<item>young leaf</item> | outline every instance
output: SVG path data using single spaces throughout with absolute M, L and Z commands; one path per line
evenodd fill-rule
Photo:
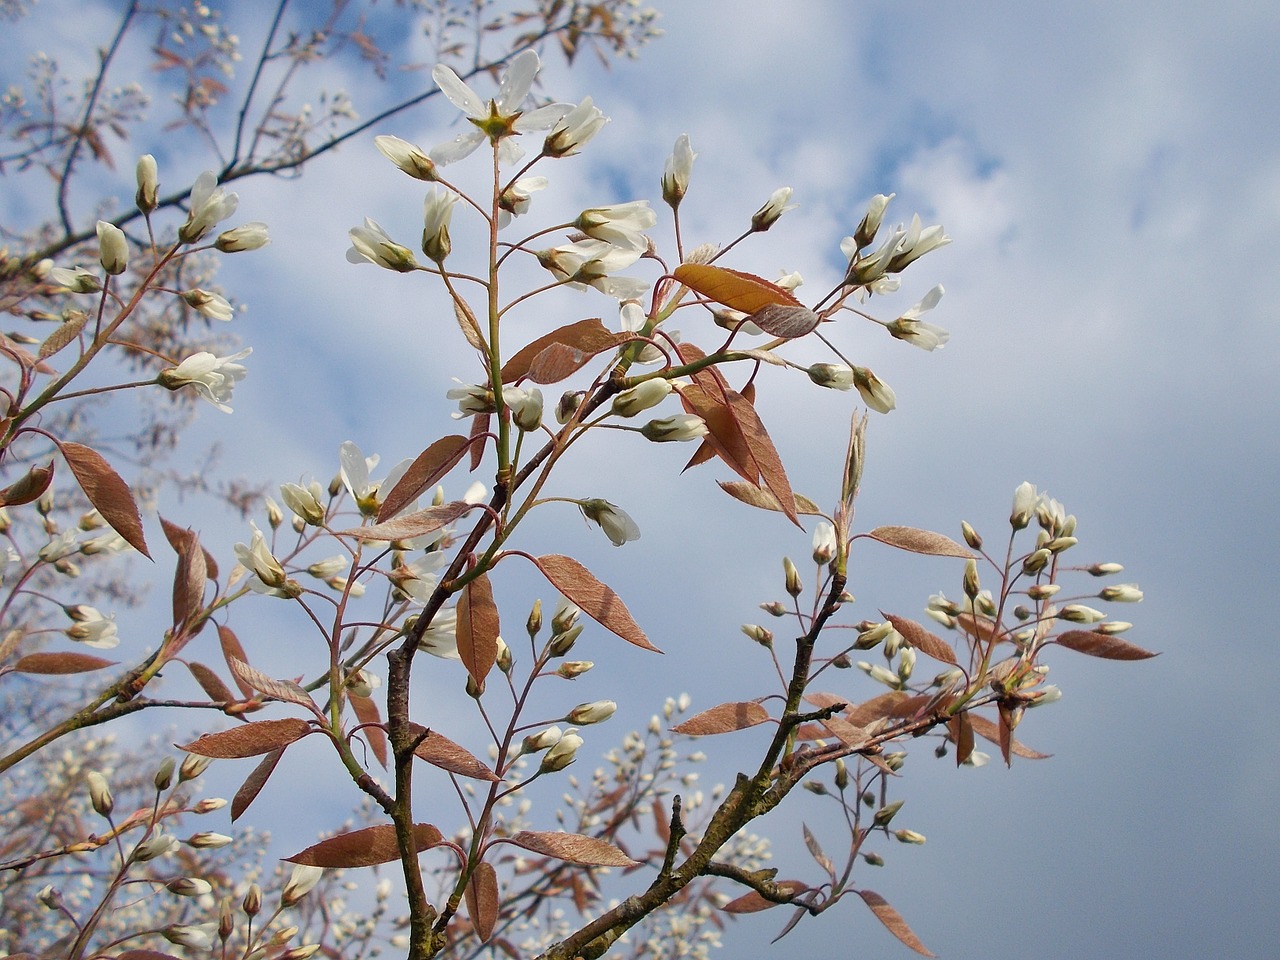
M 454 774 L 473 779 L 495 782 L 500 779 L 489 767 L 464 748 L 441 734 L 431 731 L 415 723 L 410 723 L 410 730 L 415 738 L 421 738 L 414 750 L 414 755 L 431 764 Z
M 275 699 L 303 706 L 315 712 L 319 712 L 309 694 L 297 682 L 286 680 L 275 680 L 263 674 L 232 655 L 229 659 L 230 668 L 234 676 L 255 690 Z
M 721 909 L 727 913 L 741 914 L 759 912 L 780 905 L 778 902 L 766 898 L 754 890 L 724 905 Z M 795 880 L 775 881 L 775 886 L 782 895 L 792 897 L 809 889 L 803 881 Z
M 558 382 L 571 374 L 596 355 L 614 347 L 626 339 L 626 335 L 621 335 L 608 330 L 598 318 L 588 318 L 559 328 L 536 339 L 507 360 L 501 371 L 503 384 L 512 384 L 526 377 L 543 384 Z
M 351 528 L 335 532 L 335 536 L 348 536 L 363 540 L 387 541 L 406 540 L 432 533 L 455 521 L 473 507 L 464 501 L 456 501 L 423 509 L 404 516 L 366 526 Z
M 951 738 L 956 746 L 956 762 L 958 766 L 964 763 L 972 753 L 974 748 L 974 731 L 969 712 L 963 711 L 952 716 L 947 722 Z
M 54 355 L 79 336 L 89 317 L 89 313 L 82 311 L 73 311 L 70 316 L 59 325 L 46 339 L 39 347 L 38 356 L 42 361 Z
M 934 532 L 906 526 L 882 526 L 862 535 L 894 547 L 916 553 L 939 556 L 948 556 L 969 559 L 973 554 L 967 548 L 945 536 Z
M 178 527 L 161 517 L 161 524 L 168 540 L 175 550 L 178 558 L 175 572 L 172 596 L 174 634 L 181 632 L 195 614 L 202 609 L 207 571 L 206 556 L 195 533 L 191 530 Z M 166 651 L 170 657 L 177 655 L 178 649 L 170 649 Z
M 741 481 L 717 481 L 718 485 L 730 496 L 750 506 L 773 511 L 782 512 L 782 508 L 777 499 L 769 490 Z M 807 515 L 822 515 L 823 511 L 815 502 L 801 494 L 794 494 L 796 513 Z
M 12 484 L 0 491 L 0 506 L 21 505 L 35 501 L 49 488 L 54 475 L 54 467 L 52 462 L 45 466 L 33 466 L 20 478 Z
M 281 747 L 268 753 L 247 777 L 233 797 L 230 808 L 230 818 L 233 823 L 241 816 L 267 783 L 275 768 L 285 753 L 285 748 Z
M 712 265 L 687 263 L 677 267 L 672 273 L 675 278 L 695 292 L 734 310 L 753 315 L 771 305 L 804 306 L 793 295 L 779 286 L 755 275 Z
M 487 862 L 479 862 L 467 883 L 464 893 L 468 915 L 480 942 L 485 943 L 491 938 L 498 914 L 499 904 L 499 891 L 497 875 L 493 866 Z
M 237 699 L 213 670 L 199 662 L 187 662 L 186 666 L 210 700 L 215 703 L 224 703 L 233 702 Z
M 741 394 L 731 390 L 727 394 L 731 409 L 742 431 L 765 486 L 771 491 L 779 503 L 782 512 L 799 527 L 794 496 L 780 458 L 767 431 L 751 403 Z
M 236 759 L 262 755 L 286 747 L 312 732 L 311 724 L 300 718 L 284 718 L 248 723 L 225 731 L 204 735 L 188 744 L 178 745 L 180 749 L 202 756 L 217 759 Z
M 86 654 L 69 652 L 61 653 L 40 652 L 29 654 L 19 659 L 12 667 L 13 672 L 30 674 L 61 675 L 91 672 L 115 665 L 117 662 Z
M 757 702 L 729 702 L 720 704 L 699 713 L 671 728 L 672 732 L 693 736 L 704 736 L 720 734 L 748 728 L 764 723 L 770 719 L 768 711 Z
M 638 863 L 612 844 L 602 839 L 584 835 L 554 831 L 522 831 L 504 841 L 535 853 L 580 865 L 630 867 Z
M 1053 638 L 1059 644 L 1069 649 L 1088 655 L 1107 659 L 1122 660 L 1138 660 L 1151 658 L 1159 655 L 1117 637 L 1090 631 L 1066 631 Z
M 440 438 L 428 446 L 413 462 L 393 488 L 385 494 L 377 518 L 380 523 L 393 517 L 446 475 L 464 457 L 469 440 L 459 435 L 451 435 Z
M 806 824 L 802 824 L 803 838 L 808 852 L 823 870 L 828 873 L 832 883 L 837 882 L 833 862 L 825 854 L 816 838 Z
M 495 664 L 498 651 L 497 640 L 500 633 L 499 613 L 493 598 L 491 584 L 486 574 L 481 574 L 463 588 L 456 607 L 456 632 L 457 648 L 461 660 L 478 687 L 482 689 L 488 673 Z
M 819 317 L 806 307 L 797 305 L 769 304 L 750 315 L 749 319 L 764 331 L 774 337 L 786 339 L 796 339 L 804 336 L 816 329 L 820 322 Z
M 904 639 L 910 646 L 934 659 L 947 664 L 956 665 L 958 661 L 951 645 L 914 620 L 885 613 L 881 611 L 882 615 Z
M 662 652 L 652 645 L 614 590 L 598 579 L 578 561 L 564 555 L 544 555 L 533 559 L 535 563 L 546 578 L 569 600 L 602 625 L 623 639 L 646 650 Z
M 348 695 L 354 712 L 361 725 L 361 731 L 382 768 L 387 768 L 389 760 L 387 736 L 385 730 L 381 724 L 381 719 L 377 703 L 373 699 L 356 695 L 349 692 Z
M 965 711 L 973 730 L 979 735 L 990 742 L 996 744 L 1000 744 L 1000 732 L 996 723 L 981 715 L 969 711 Z M 1028 759 L 1046 759 L 1052 755 L 1037 751 L 1014 739 L 1010 738 L 1009 747 L 1012 754 Z
M 927 958 L 936 956 L 925 947 L 898 912 L 880 895 L 870 890 L 857 891 L 857 893 L 886 928 L 905 945 Z
M 233 660 L 243 663 L 247 663 L 248 658 L 235 633 L 229 627 L 219 624 L 217 628 L 220 644 L 224 658 L 230 668 Z M 233 679 L 245 699 L 252 699 L 255 695 L 254 688 L 232 669 Z
M 833 716 L 819 721 L 822 726 L 848 746 L 860 747 L 866 744 L 868 738 L 865 729 L 855 725 L 839 717 Z
M 370 866 L 399 860 L 400 854 L 394 824 L 383 824 L 360 829 L 323 840 L 284 860 L 303 865 L 329 868 L 350 868 Z M 443 843 L 443 836 L 435 826 L 427 823 L 417 823 L 413 828 L 415 844 L 418 853 Z
M 144 538 L 140 516 L 129 487 L 111 467 L 103 457 L 91 448 L 78 443 L 68 441 L 60 444 L 59 449 L 87 498 L 112 528 L 128 543 L 149 559 L 150 555 Z

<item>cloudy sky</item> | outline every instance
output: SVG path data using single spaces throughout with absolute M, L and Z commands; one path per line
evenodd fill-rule
M 953 244 L 915 264 L 885 311 L 908 306 L 940 281 L 947 293 L 931 318 L 953 334 L 944 351 L 925 355 L 866 325 L 846 327 L 839 342 L 895 388 L 899 409 L 872 420 L 859 526 L 905 523 L 957 534 L 962 518 L 998 540 L 1016 484 L 1030 479 L 1079 516 L 1080 562 L 1120 560 L 1146 593 L 1142 605 L 1118 611 L 1158 660 L 1118 664 L 1065 655 L 1050 660 L 1063 702 L 1029 716 L 1019 735 L 1053 759 L 957 771 L 921 746 L 904 783 L 906 825 L 930 837 L 925 847 L 892 849 L 887 867 L 861 880 L 891 900 L 933 950 L 948 958 L 1274 956 L 1280 751 L 1266 699 L 1280 682 L 1280 649 L 1264 599 L 1272 594 L 1277 521 L 1278 284 L 1271 241 L 1280 218 L 1280 75 L 1275 68 L 1280 12 L 1258 3 L 880 3 L 675 0 L 660 6 L 666 36 L 607 72 L 586 61 L 572 74 L 550 56 L 543 89 L 563 101 L 591 95 L 612 121 L 581 157 L 555 166 L 533 212 L 652 198 L 674 138 L 688 132 L 699 155 L 682 218 L 687 242 L 727 242 L 777 186 L 793 186 L 799 208 L 725 264 L 769 276 L 798 269 L 809 292 L 828 290 L 841 271 L 839 248 L 873 193 L 897 193 L 888 217 L 944 224 Z M 273 246 L 224 270 L 223 283 L 250 308 L 236 323 L 254 353 L 232 417 L 203 413 L 200 434 L 224 442 L 235 471 L 274 481 L 331 476 L 344 438 L 395 463 L 449 427 L 448 378 L 475 379 L 443 304 L 422 280 L 345 263 L 346 230 L 369 215 L 414 247 L 422 192 L 364 142 L 351 144 L 295 182 L 246 182 L 240 214 L 271 223 Z M 577 461 L 574 495 L 608 497 L 635 516 L 644 538 L 614 552 L 567 509 L 531 527 L 611 580 L 667 655 L 659 667 L 596 636 L 589 654 L 602 665 L 582 699 L 608 695 L 623 703 L 615 733 L 684 688 L 702 705 L 763 694 L 768 675 L 737 627 L 760 616 L 755 604 L 781 595 L 779 556 L 807 554 L 807 539 L 781 521 L 731 505 L 715 488 L 716 465 L 679 476 L 685 450 L 647 449 L 635 471 L 635 446 L 611 441 Z M 773 375 L 760 403 L 798 490 L 829 503 L 836 488 L 851 399 Z M 803 923 L 777 948 L 760 947 L 786 919 L 774 913 L 749 918 L 727 936 L 734 957 L 906 955 L 859 904 Z M 960 593 L 956 567 L 862 550 L 849 583 L 864 617 L 882 608 L 917 617 L 930 592 Z M 378 130 L 428 145 L 453 137 L 456 113 L 438 98 Z M 812 871 L 798 837 L 801 816 L 823 837 L 821 807 L 798 809 L 768 826 L 784 876 Z M 109 14 L 50 26 L 51 1 L 39 4 L 40 27 L 60 49 L 88 51 Z M 565 319 L 613 315 L 609 300 L 592 291 L 564 303 Z M 153 147 L 175 184 L 200 165 Z M 262 27 L 228 17 L 250 45 Z M 654 239 L 671 249 L 664 209 Z

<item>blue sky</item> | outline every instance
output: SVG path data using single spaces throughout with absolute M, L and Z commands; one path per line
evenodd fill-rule
M 699 155 L 682 223 L 692 242 L 731 240 L 775 187 L 792 185 L 799 207 L 727 265 L 767 275 L 799 269 L 810 292 L 828 289 L 840 269 L 838 246 L 873 193 L 897 192 L 889 218 L 943 223 L 954 242 L 911 268 L 892 306 L 909 306 L 938 281 L 948 292 L 930 319 L 952 331 L 945 350 L 928 355 L 856 327 L 844 343 L 896 390 L 900 408 L 872 422 L 859 526 L 901 522 L 956 534 L 961 519 L 996 534 L 1018 482 L 1032 480 L 1079 517 L 1082 560 L 1121 560 L 1147 599 L 1124 613 L 1136 642 L 1163 652 L 1155 661 L 1115 664 L 1062 655 L 1051 661 L 1064 701 L 1029 717 L 1019 735 L 1053 759 L 958 771 L 919 748 L 904 786 L 910 826 L 930 837 L 924 848 L 895 849 L 887 867 L 863 881 L 890 899 L 928 945 L 947 958 L 1137 956 L 1265 958 L 1275 954 L 1280 753 L 1267 697 L 1280 681 L 1280 653 L 1271 616 L 1276 544 L 1278 297 L 1273 238 L 1280 215 L 1280 75 L 1274 67 L 1280 12 L 1255 3 L 1080 3 L 1072 5 L 800 2 L 660 2 L 666 36 L 611 71 L 549 64 L 544 89 L 564 101 L 590 94 L 613 121 L 581 157 L 554 168 L 545 205 L 566 209 L 656 196 L 657 179 L 675 136 L 688 132 Z M 221 279 L 250 308 L 236 325 L 254 353 L 232 417 L 204 412 L 199 435 L 225 443 L 231 469 L 280 481 L 333 474 L 338 443 L 350 437 L 393 463 L 448 427 L 448 377 L 471 378 L 440 302 L 388 272 L 345 264 L 346 230 L 370 215 L 400 237 L 415 238 L 422 194 L 367 143 L 353 143 L 297 181 L 245 183 L 240 216 L 270 222 L 274 243 L 258 257 L 231 262 Z M 530 530 L 577 549 L 617 587 L 667 655 L 659 667 L 596 636 L 593 655 L 619 672 L 584 678 L 582 700 L 609 695 L 623 703 L 614 733 L 645 719 L 677 681 L 706 705 L 763 693 L 764 663 L 752 661 L 737 628 L 780 591 L 779 555 L 805 556 L 808 541 L 782 522 L 734 507 L 714 488 L 715 466 L 678 476 L 683 451 L 653 451 L 658 476 L 619 467 L 634 448 L 609 443 L 577 466 L 583 495 L 607 497 L 632 512 L 645 537 L 619 551 L 598 545 L 569 510 Z M 780 378 L 761 403 L 798 489 L 827 502 L 835 489 L 850 400 Z M 906 955 L 860 906 L 850 904 L 801 925 L 772 951 L 761 946 L 784 922 L 781 912 L 749 918 L 728 933 L 729 956 Z M 867 617 L 880 607 L 916 617 L 931 592 L 959 593 L 955 567 L 865 552 L 850 585 Z M 768 826 L 783 875 L 806 875 L 799 817 L 818 828 L 822 815 L 800 804 Z M 450 138 L 454 112 L 439 100 L 378 130 L 428 145 Z M 564 308 L 609 317 L 610 303 L 592 291 Z

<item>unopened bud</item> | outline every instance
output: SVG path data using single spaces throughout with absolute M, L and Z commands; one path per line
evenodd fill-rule
M 873 825 L 876 827 L 884 827 L 888 825 L 903 805 L 905 801 L 899 800 L 887 804 L 875 812 L 873 819 Z
M 262 891 L 260 887 L 257 883 L 252 883 L 242 902 L 241 907 L 244 913 L 250 917 L 256 916 L 260 912 L 262 905 Z
M 172 782 L 172 777 L 176 766 L 175 761 L 172 757 L 166 757 L 162 762 L 154 777 L 154 786 L 159 791 L 163 791 L 168 789 Z
M 566 661 L 557 668 L 556 674 L 565 679 L 574 679 L 588 671 L 594 666 L 594 662 L 590 661 Z
M 901 649 L 899 656 L 899 664 L 897 669 L 897 673 L 900 679 L 904 682 L 910 678 L 916 662 L 916 651 L 907 645 Z
M 563 731 L 557 726 L 552 726 L 538 733 L 524 737 L 519 751 L 523 754 L 536 753 L 546 749 L 558 742 L 563 735 Z
M 194 779 L 202 774 L 207 768 L 211 762 L 211 758 L 200 756 L 193 754 L 187 754 L 179 768 L 179 779 L 181 783 Z
M 265 498 L 265 505 L 268 522 L 272 529 L 278 529 L 284 519 L 284 515 L 282 510 L 278 503 L 269 496 Z
M 781 617 L 786 614 L 787 608 L 781 602 L 775 601 L 760 603 L 760 608 L 774 617 Z
M 908 755 L 906 751 L 894 751 L 889 753 L 884 754 L 882 758 L 888 767 L 895 772 L 900 770 L 904 764 Z
M 217 849 L 228 845 L 234 842 L 232 837 L 219 833 L 208 831 L 193 834 L 185 841 L 188 846 L 198 849 Z
M 894 835 L 900 842 L 908 844 L 922 845 L 927 841 L 924 835 L 912 830 L 903 829 L 895 832 Z
M 1061 619 L 1074 623 L 1089 624 L 1096 623 L 1105 619 L 1106 614 L 1093 608 L 1080 604 L 1069 604 L 1061 609 L 1056 615 Z
M 863 650 L 872 649 L 891 635 L 896 632 L 891 623 L 887 621 L 876 623 L 867 621 L 860 625 L 860 631 L 854 649 Z
M 828 794 L 828 790 L 825 784 L 819 781 L 807 780 L 802 785 L 804 789 L 818 796 L 824 796 Z
M 1123 584 L 1105 587 L 1098 595 L 1101 599 L 1116 602 L 1140 602 L 1143 598 L 1143 593 L 1136 584 Z
M 323 868 L 299 864 L 294 866 L 291 874 L 281 893 L 281 906 L 290 906 L 299 901 L 311 891 L 323 876 Z
M 773 636 L 772 632 L 762 626 L 751 624 L 743 624 L 741 627 L 742 633 L 765 648 L 771 648 L 773 643 Z
M 878 867 L 884 865 L 884 860 L 880 855 L 873 852 L 867 852 L 862 854 L 863 859 L 868 865 Z
M 560 657 L 567 654 L 583 631 L 584 627 L 583 623 L 576 623 L 562 633 L 554 633 L 548 644 L 548 652 L 551 657 Z
M 1024 573 L 1030 574 L 1034 574 L 1039 572 L 1045 568 L 1049 562 L 1052 556 L 1049 550 L 1040 548 L 1028 555 L 1023 561 L 1022 568 Z
M 562 425 L 567 424 L 577 411 L 586 395 L 585 391 L 568 391 L 562 395 L 557 404 L 555 414 L 557 422 Z
M 963 539 L 972 549 L 981 549 L 983 542 L 982 538 L 970 524 L 966 521 L 962 521 L 961 527 Z
M 86 776 L 92 806 L 99 815 L 107 817 L 112 813 L 114 802 L 111 790 L 104 776 L 96 771 L 89 771 Z
M 513 656 L 509 647 L 501 637 L 497 637 L 497 653 L 495 662 L 500 671 L 504 674 L 509 674 L 513 664 Z
M 634 387 L 617 394 L 613 399 L 611 409 L 615 415 L 630 418 L 661 403 L 672 392 L 672 386 L 669 380 L 658 377 L 643 382 Z
M 1059 536 L 1046 541 L 1044 548 L 1055 554 L 1063 552 L 1078 543 L 1078 539 L 1073 536 Z
M 797 569 L 792 561 L 787 557 L 783 557 L 783 563 L 785 578 L 785 586 L 787 593 L 793 597 L 798 597 L 803 590 L 803 584 Z
M 534 603 L 526 622 L 526 630 L 532 640 L 541 630 L 543 621 L 541 599 L 536 599 Z
M 562 599 L 557 605 L 552 617 L 551 626 L 553 634 L 564 633 L 577 623 L 581 612 L 579 607 L 566 599 Z
M 132 858 L 136 862 L 145 862 L 168 853 L 177 847 L 177 840 L 170 834 L 156 833 L 145 839 L 135 847 Z
M 1092 575 L 1098 577 L 1115 574 L 1123 571 L 1124 568 L 1122 564 L 1110 562 L 1093 564 L 1085 569 Z
M 148 215 L 155 210 L 158 204 L 158 168 L 154 156 L 147 154 L 140 157 L 136 166 L 136 177 L 137 189 L 135 197 L 135 201 L 138 208 L 144 215 Z
M 1035 584 L 1028 588 L 1027 595 L 1030 599 L 1037 600 L 1041 600 L 1050 598 L 1060 592 L 1061 588 L 1061 584 L 1051 583 L 1045 583 L 1041 584 Z
M 846 763 L 842 757 L 835 760 L 835 769 L 834 782 L 838 790 L 843 791 L 846 789 L 849 783 L 849 775 Z
M 192 808 L 194 813 L 200 815 L 215 811 L 223 808 L 227 805 L 227 801 L 223 798 L 215 798 L 203 798 Z
M 965 595 L 971 599 L 976 598 L 981 591 L 978 569 L 976 560 L 971 558 L 967 560 L 963 577 L 963 588 Z
M 194 897 L 202 896 L 211 892 L 212 888 L 208 881 L 198 878 L 181 877 L 169 881 L 165 886 L 169 892 L 179 896 Z
M 221 898 L 219 905 L 218 934 L 221 941 L 226 942 L 234 931 L 235 923 L 233 908 L 233 899 L 230 895 L 226 895 Z
M 1132 628 L 1133 624 L 1129 622 L 1121 621 L 1112 621 L 1110 622 L 1102 623 L 1094 628 L 1094 632 L 1106 635 L 1115 635 L 1126 631 Z
M 539 773 L 552 773 L 563 769 L 574 761 L 577 751 L 583 743 L 583 739 L 571 730 L 563 735 L 544 755 L 539 768 Z
M 574 708 L 565 718 L 567 722 L 577 725 L 589 725 L 606 721 L 616 713 L 617 703 L 611 700 L 601 700 L 593 702 L 581 704 Z

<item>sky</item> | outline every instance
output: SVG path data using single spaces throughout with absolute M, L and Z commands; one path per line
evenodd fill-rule
M 861 880 L 889 899 L 933 951 L 952 959 L 1118 955 L 1272 957 L 1280 926 L 1273 903 L 1280 849 L 1276 812 L 1280 751 L 1266 698 L 1280 680 L 1280 654 L 1270 609 L 1277 537 L 1277 275 L 1270 241 L 1280 218 L 1279 11 L 1251 2 L 1066 5 L 799 2 L 659 2 L 665 36 L 607 72 L 585 59 L 572 73 L 550 56 L 542 89 L 566 102 L 590 95 L 612 121 L 582 155 L 548 170 L 554 185 L 534 205 L 565 210 L 650 197 L 660 209 L 655 239 L 669 247 L 669 223 L 655 188 L 675 137 L 687 132 L 698 155 L 682 221 L 686 243 L 729 241 L 776 187 L 792 186 L 797 208 L 725 265 L 767 276 L 798 269 L 806 292 L 828 290 L 841 271 L 839 246 L 874 193 L 896 193 L 887 219 L 942 223 L 953 242 L 914 265 L 884 309 L 910 306 L 937 282 L 947 293 L 929 319 L 952 332 L 945 349 L 929 355 L 855 325 L 839 341 L 896 390 L 898 409 L 872 418 L 858 527 L 905 523 L 957 535 L 961 519 L 1000 539 L 1015 486 L 1029 479 L 1079 516 L 1080 562 L 1121 561 L 1146 599 L 1115 614 L 1136 624 L 1128 637 L 1162 655 L 1132 664 L 1061 654 L 1049 660 L 1064 700 L 1029 716 L 1018 735 L 1053 759 L 957 770 L 920 745 L 903 786 L 909 826 L 930 838 L 922 848 L 892 848 L 887 866 Z M 369 215 L 413 247 L 423 192 L 364 142 L 354 142 L 295 181 L 244 182 L 240 216 L 271 224 L 272 246 L 228 264 L 220 279 L 248 308 L 235 326 L 254 352 L 232 416 L 203 411 L 196 436 L 225 444 L 228 468 L 274 482 L 332 475 L 345 438 L 395 463 L 449 427 L 448 378 L 475 379 L 448 314 L 425 284 L 345 261 L 346 231 Z M 767 674 L 737 626 L 762 618 L 756 604 L 781 595 L 780 555 L 807 556 L 808 539 L 781 520 L 732 505 L 714 486 L 722 467 L 679 472 L 688 451 L 650 448 L 633 471 L 634 448 L 612 438 L 573 465 L 578 493 L 620 503 L 639 523 L 643 539 L 614 551 L 567 509 L 531 525 L 530 535 L 574 551 L 614 585 L 666 655 L 660 666 L 602 636 L 589 637 L 591 658 L 610 667 L 582 680 L 582 700 L 611 696 L 622 704 L 614 734 L 644 720 L 679 683 L 701 706 L 763 694 Z M 773 375 L 760 403 L 797 489 L 829 504 L 836 493 L 852 398 Z M 846 903 L 765 947 L 786 919 L 781 910 L 747 918 L 726 932 L 727 957 L 907 955 L 858 903 Z M 957 566 L 859 548 L 850 584 L 861 617 L 882 608 L 918 618 L 929 593 L 960 593 Z M 782 875 L 812 875 L 798 820 L 820 832 L 825 813 L 797 797 L 796 811 L 766 824 Z M 455 112 L 439 99 L 377 130 L 428 146 L 453 137 Z M 109 4 L 94 6 L 50 41 L 71 51 L 99 41 L 88 31 L 110 21 Z M 561 303 L 567 319 L 613 315 L 611 301 L 593 290 Z M 199 172 L 159 147 L 169 184 Z M 599 727 L 584 749 L 612 744 Z M 742 751 L 727 737 L 706 750 Z

